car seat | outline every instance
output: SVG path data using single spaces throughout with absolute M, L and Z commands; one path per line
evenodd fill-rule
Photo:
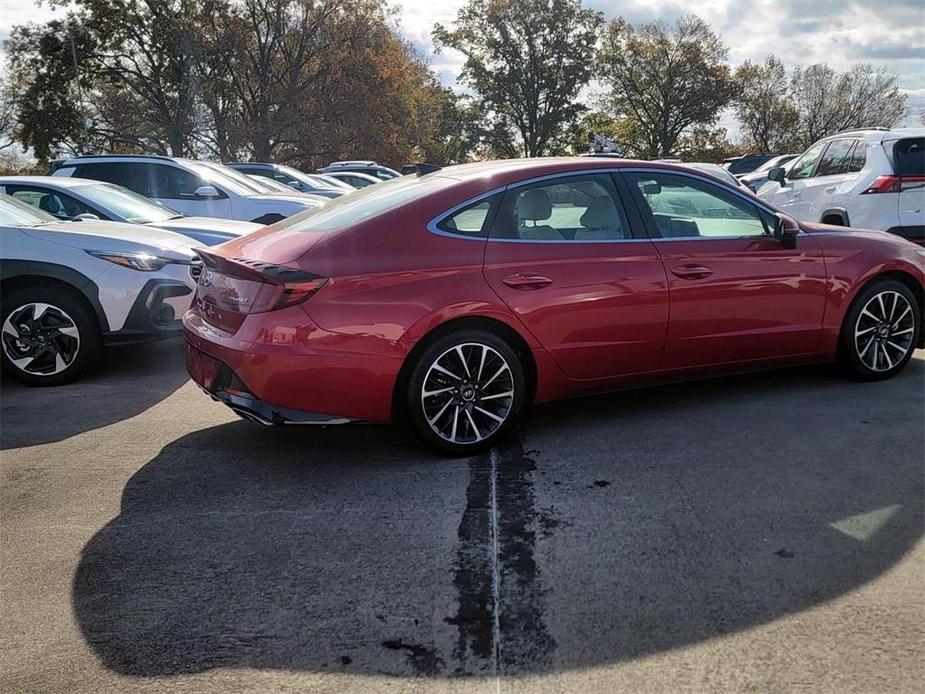
M 547 225 L 538 225 L 537 222 L 547 220 L 552 216 L 552 205 L 548 193 L 542 189 L 531 189 L 519 196 L 515 210 L 518 234 L 519 238 L 527 240 L 564 240 L 564 237 L 551 226 Z M 530 225 L 524 224 L 526 222 L 534 222 Z
M 579 221 L 583 228 L 576 231 L 574 240 L 597 240 L 620 239 L 625 237 L 619 215 L 610 196 L 597 196 L 581 216 Z

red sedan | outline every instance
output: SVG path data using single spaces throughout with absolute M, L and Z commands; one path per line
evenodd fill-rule
M 493 445 L 527 404 L 622 387 L 635 382 L 792 363 L 839 360 L 857 377 L 876 381 L 899 373 L 923 341 L 922 318 L 925 250 L 887 233 L 796 222 L 746 191 L 684 166 L 602 158 L 499 161 L 459 166 L 385 182 L 201 253 L 205 266 L 191 310 L 184 316 L 190 375 L 209 393 L 246 418 L 266 424 L 405 420 L 426 443 L 448 453 L 470 453 Z

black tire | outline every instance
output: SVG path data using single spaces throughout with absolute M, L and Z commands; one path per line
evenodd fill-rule
M 0 352 L 3 367 L 10 375 L 24 383 L 35 386 L 56 386 L 73 381 L 87 368 L 99 360 L 102 349 L 102 337 L 99 325 L 91 310 L 75 291 L 61 287 L 40 284 L 21 288 L 4 297 L 0 306 L 0 327 L 3 331 Z M 30 333 L 19 333 L 20 325 L 7 324 L 8 318 L 22 317 L 21 325 L 28 325 L 35 312 L 34 306 L 29 313 L 29 305 L 46 304 L 51 308 L 43 309 L 37 327 L 33 321 Z M 13 362 L 13 356 L 27 357 L 34 354 L 37 358 L 30 365 L 20 366 Z M 28 341 L 42 339 L 49 347 L 30 349 L 22 339 L 24 335 Z M 55 365 L 58 353 L 63 360 L 71 358 L 62 369 Z M 62 326 L 71 334 L 76 328 L 76 343 L 73 335 L 61 333 Z M 43 364 L 50 364 L 46 373 L 41 371 Z M 16 330 L 16 335 L 10 334 L 9 329 Z M 33 372 L 27 368 L 40 369 Z
M 888 379 L 900 372 L 912 357 L 922 329 L 921 320 L 922 312 L 914 294 L 905 284 L 894 280 L 876 280 L 859 292 L 846 314 L 841 330 L 839 350 L 839 362 L 848 375 L 860 380 L 871 381 Z M 906 350 L 900 357 L 900 347 Z M 897 318 L 900 313 L 906 314 L 901 318 Z M 881 312 L 880 301 L 884 304 Z
M 523 408 L 527 390 L 524 369 L 518 356 L 504 340 L 492 332 L 476 329 L 462 329 L 437 338 L 418 354 L 404 385 L 404 416 L 413 432 L 423 443 L 439 452 L 455 456 L 475 454 L 489 449 L 509 431 Z M 449 362 L 440 362 L 458 377 L 452 378 L 431 368 L 442 359 L 453 359 Z M 424 397 L 425 380 L 431 390 L 441 390 L 433 385 L 446 387 L 449 392 Z M 458 416 L 455 430 L 450 419 Z M 497 423 L 491 415 L 502 417 L 503 421 Z M 467 366 L 459 355 L 458 349 L 462 350 Z M 444 428 L 445 435 L 439 434 L 436 429 Z M 502 397 L 509 390 L 512 395 Z

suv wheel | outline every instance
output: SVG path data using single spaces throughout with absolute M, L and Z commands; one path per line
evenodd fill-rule
M 438 339 L 420 354 L 407 382 L 406 409 L 413 430 L 422 441 L 442 452 L 454 455 L 468 455 L 488 449 L 509 429 L 523 406 L 526 389 L 524 373 L 519 358 L 505 341 L 492 333 L 480 330 L 461 330 Z
M 892 377 L 900 371 L 911 359 L 918 334 L 921 311 L 913 294 L 903 283 L 890 280 L 880 280 L 863 289 L 855 299 L 846 316 L 842 330 L 841 358 L 843 363 L 852 375 L 865 380 L 880 380 Z
M 70 291 L 58 287 L 39 286 L 19 289 L 3 299 L 0 316 L 3 367 L 17 379 L 31 385 L 59 385 L 75 379 L 83 369 L 97 360 L 101 352 L 102 337 L 95 318 L 82 301 Z

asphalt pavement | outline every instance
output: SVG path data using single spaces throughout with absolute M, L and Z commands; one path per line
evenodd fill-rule
M 4 692 L 271 692 L 918 692 L 925 681 L 925 550 L 922 539 L 925 468 L 925 352 L 894 380 L 870 384 L 845 380 L 831 367 L 807 367 L 634 391 L 536 407 L 509 441 L 488 454 L 461 460 L 439 459 L 388 426 L 264 428 L 238 419 L 186 380 L 181 342 L 111 351 L 104 369 L 77 384 L 53 389 L 26 389 L 5 377 L 0 392 L 0 689 Z

